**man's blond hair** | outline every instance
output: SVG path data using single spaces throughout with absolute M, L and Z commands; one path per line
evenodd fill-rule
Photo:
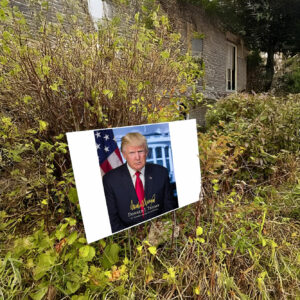
M 138 132 L 130 132 L 132 133 L 127 133 L 126 135 L 122 137 L 121 144 L 121 151 L 124 152 L 124 149 L 126 145 L 135 146 L 144 146 L 147 153 L 148 151 L 148 147 L 146 138 L 141 134 Z

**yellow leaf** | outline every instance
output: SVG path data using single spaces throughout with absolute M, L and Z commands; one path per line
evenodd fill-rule
M 46 130 L 48 126 L 48 123 L 44 121 L 40 120 L 39 121 L 39 130 L 42 131 Z
M 203 228 L 199 226 L 198 226 L 196 230 L 196 235 L 198 236 L 202 235 L 203 232 Z
M 127 265 L 129 262 L 128 258 L 126 256 L 123 261 L 124 265 Z
M 111 278 L 111 274 L 112 276 L 111 271 L 105 271 L 104 274 L 106 276 L 109 278 Z
M 42 204 L 47 205 L 48 205 L 48 200 L 47 199 L 43 199 L 41 202 Z
M 25 96 L 24 96 L 23 100 L 25 104 L 28 104 L 29 101 L 32 100 L 32 97 L 27 95 Z
M 205 240 L 202 238 L 197 238 L 197 240 L 201 243 L 205 243 Z
M 147 284 L 151 281 L 153 280 L 153 276 L 151 275 L 149 275 L 146 279 L 146 284 Z
M 153 255 L 156 255 L 157 251 L 155 246 L 152 246 L 148 248 L 149 252 Z
M 194 292 L 196 295 L 200 295 L 200 288 L 197 286 L 194 290 Z
M 270 242 L 272 248 L 274 249 L 274 248 L 278 247 L 277 243 L 272 240 Z
M 58 91 L 58 83 L 52 83 L 54 84 L 50 85 L 50 89 L 54 91 Z
M 171 278 L 174 279 L 175 279 L 175 273 L 174 268 L 170 267 L 169 269 L 168 267 L 168 271 L 169 273 Z

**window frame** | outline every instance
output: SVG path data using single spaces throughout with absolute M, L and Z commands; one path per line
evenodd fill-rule
M 226 92 L 237 92 L 237 67 L 238 69 L 237 60 L 237 50 L 238 52 L 237 45 L 236 45 L 230 42 L 227 42 L 226 55 L 226 63 L 225 78 L 225 82 Z M 232 76 L 232 71 L 233 71 L 228 65 L 228 61 L 227 61 L 229 53 L 228 54 L 229 49 L 232 49 L 233 47 L 234 51 L 234 73 L 234 90 L 232 87 L 233 84 L 232 77 L 230 78 L 230 83 L 231 87 L 230 89 L 228 88 L 229 78 L 228 71 L 231 70 L 230 75 Z M 232 48 L 230 48 L 231 46 Z
M 196 37 L 192 37 L 190 41 L 190 53 L 194 60 L 195 59 L 202 59 L 203 55 L 204 42 L 204 38 L 199 36 L 199 38 L 197 35 Z M 201 49 L 199 50 L 194 49 L 193 51 L 193 41 L 194 41 L 198 40 L 202 42 L 200 43 Z

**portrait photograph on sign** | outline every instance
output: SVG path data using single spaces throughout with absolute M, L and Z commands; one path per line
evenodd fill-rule
M 160 215 L 171 210 L 178 208 L 176 186 L 172 156 L 171 144 L 168 123 L 156 124 L 112 129 L 98 130 L 94 132 L 96 145 L 103 182 L 104 191 L 112 230 L 114 232 L 118 231 Z
M 199 200 L 201 178 L 198 151 L 197 133 L 195 120 L 188 120 L 163 123 L 93 130 L 67 133 L 68 141 L 78 196 L 86 235 L 88 243 L 95 241 L 147 221 Z

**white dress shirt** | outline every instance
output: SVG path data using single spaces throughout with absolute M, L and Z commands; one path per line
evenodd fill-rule
M 133 169 L 127 164 L 128 169 L 134 186 L 135 188 L 136 177 L 135 172 L 136 174 L 136 170 Z M 142 182 L 144 189 L 145 187 L 145 166 L 138 172 L 140 172 L 140 176 L 139 176 Z

